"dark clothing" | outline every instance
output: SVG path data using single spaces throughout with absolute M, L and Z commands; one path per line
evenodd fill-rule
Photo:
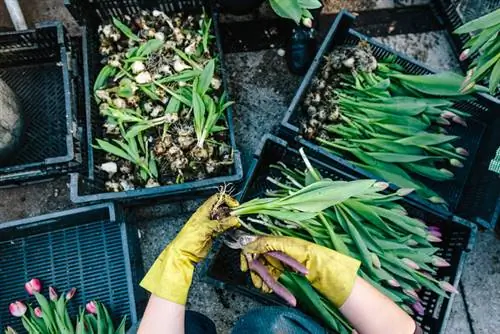
M 252 310 L 239 319 L 233 328 L 231 334 L 327 334 L 328 332 L 311 318 L 296 309 L 284 307 L 260 307 Z M 215 324 L 206 316 L 197 312 L 191 311 L 186 311 L 185 318 L 185 334 L 217 334 Z M 139 324 L 137 324 L 130 329 L 126 334 L 136 334 Z M 418 326 L 414 334 L 423 334 L 422 330 Z

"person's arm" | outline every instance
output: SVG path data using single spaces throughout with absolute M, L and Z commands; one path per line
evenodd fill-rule
M 361 278 L 357 276 L 352 290 L 349 296 L 339 310 L 360 334 L 414 334 L 416 327 L 415 321 L 391 300 L 377 290 L 367 282 Z
M 184 334 L 185 305 L 175 303 L 157 296 L 151 295 L 142 319 L 138 333 L 139 334 L 163 333 L 176 334 Z
M 194 265 L 204 259 L 209 252 L 212 244 L 212 238 L 229 229 L 240 226 L 237 217 L 229 217 L 218 220 L 211 220 L 211 214 L 214 206 L 222 204 L 233 207 L 239 204 L 227 195 L 214 195 L 209 199 L 195 212 L 175 238 L 164 250 L 157 259 L 142 281 L 140 285 L 152 294 L 148 304 L 138 331 L 142 334 L 184 334 L 184 328 L 185 306 L 194 271 Z
M 245 246 L 243 253 L 248 254 L 264 254 L 271 251 L 279 251 L 285 253 L 303 264 L 308 270 L 306 277 L 313 287 L 317 290 L 342 312 L 359 334 L 414 334 L 416 327 L 414 320 L 393 302 L 356 274 L 360 266 L 359 261 L 330 249 L 304 240 L 290 237 L 260 237 L 255 241 Z M 264 282 L 256 282 L 254 276 L 252 280 L 257 288 L 265 286 Z M 281 274 L 278 270 L 276 279 Z

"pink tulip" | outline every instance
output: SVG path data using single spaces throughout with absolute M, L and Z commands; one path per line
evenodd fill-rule
M 462 162 L 457 159 L 453 158 L 449 160 L 450 164 L 455 167 L 459 168 L 463 168 L 464 166 Z
M 385 190 L 390 186 L 389 183 L 385 182 L 377 181 L 379 182 L 375 182 L 373 186 L 377 188 L 381 191 Z
M 458 115 L 456 115 L 456 114 L 450 111 L 446 111 L 442 113 L 441 113 L 440 117 L 446 119 L 450 119 Z
M 441 242 L 442 240 L 442 239 L 431 234 L 430 233 L 427 237 L 427 240 L 431 242 Z
M 460 54 L 459 59 L 461 61 L 463 61 L 467 59 L 470 53 L 470 49 L 466 49 Z
M 12 327 L 8 326 L 7 326 L 5 330 L 5 334 L 17 334 L 17 333 Z
M 40 280 L 36 278 L 34 278 L 29 281 L 30 282 L 25 283 L 25 288 L 28 293 L 28 294 L 32 295 L 36 293 L 39 293 L 42 289 L 42 284 Z
M 398 281 L 394 279 L 389 279 L 391 280 L 387 280 L 387 282 L 390 286 L 395 287 L 399 287 L 401 286 L 399 282 Z
M 455 149 L 455 151 L 456 153 L 461 155 L 464 156 L 469 156 L 469 153 L 465 148 L 459 147 Z
M 430 231 L 434 230 L 435 231 L 440 231 L 440 227 L 438 226 L 429 226 L 426 228 Z
M 412 306 L 413 310 L 418 314 L 421 316 L 423 316 L 425 313 L 425 309 L 423 305 L 419 302 L 415 302 Z
M 435 204 L 443 204 L 447 203 L 440 197 L 438 196 L 432 196 L 428 198 L 428 200 Z
M 20 301 L 16 301 L 16 302 L 10 304 L 9 307 L 10 314 L 16 317 L 22 317 L 26 313 L 27 307 L 25 304 Z
M 442 258 L 438 256 L 433 256 L 432 259 L 432 264 L 437 267 L 448 267 L 451 265 L 447 261 Z
M 76 288 L 73 288 L 69 290 L 66 294 L 66 300 L 71 300 L 75 294 L 76 292 Z
M 50 286 L 49 289 L 49 296 L 50 300 L 55 302 L 56 300 L 57 302 L 58 296 L 58 295 L 56 291 L 53 287 Z
M 396 194 L 399 196 L 403 197 L 413 192 L 415 190 L 412 188 L 401 188 L 397 190 Z
M 312 28 L 313 23 L 311 19 L 309 18 L 304 18 L 302 19 L 302 23 L 305 27 L 309 28 Z
M 440 287 L 445 291 L 452 293 L 458 294 L 459 292 L 454 286 L 449 283 L 445 281 L 440 281 L 442 282 L 439 282 Z
M 467 127 L 467 122 L 462 118 L 458 116 L 454 116 L 453 118 L 452 116 L 452 121 L 455 123 L 459 124 L 465 127 Z
M 409 296 L 413 298 L 418 301 L 420 300 L 420 299 L 416 291 L 414 290 L 404 289 L 406 290 L 403 290 L 404 293 Z
M 420 269 L 419 265 L 412 260 L 407 258 L 403 258 L 401 261 L 409 267 L 409 268 L 417 270 Z
M 36 307 L 34 310 L 34 313 L 36 317 L 41 318 L 42 318 L 42 311 L 40 307 Z
M 86 304 L 86 308 L 87 312 L 91 313 L 92 314 L 97 314 L 97 305 L 95 301 L 90 301 L 90 302 Z
M 440 231 L 436 230 L 429 230 L 429 234 L 434 236 L 435 237 L 440 238 L 442 237 L 442 233 Z

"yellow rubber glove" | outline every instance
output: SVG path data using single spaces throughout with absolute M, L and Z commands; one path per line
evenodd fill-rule
M 341 307 L 344 303 L 351 293 L 360 265 L 359 261 L 350 257 L 346 256 L 328 248 L 311 243 L 297 238 L 287 237 L 270 237 L 260 237 L 255 241 L 247 245 L 243 250 L 244 254 L 258 255 L 273 251 L 279 251 L 285 253 L 304 265 L 308 270 L 307 278 L 313 286 L 336 306 Z M 271 275 L 277 280 L 282 271 L 280 266 L 274 265 L 274 260 L 265 264 L 270 270 Z M 268 288 L 257 275 L 252 275 L 252 280 L 257 288 L 261 288 L 264 292 Z M 242 263 L 242 270 L 246 271 L 247 267 Z M 264 261 L 269 260 L 270 256 L 266 256 Z
M 239 227 L 239 222 L 237 218 L 232 216 L 219 220 L 211 220 L 211 212 L 216 204 L 224 204 L 231 208 L 238 205 L 237 201 L 226 195 L 214 195 L 207 200 L 191 217 L 176 237 L 165 249 L 157 259 L 140 284 L 144 288 L 153 294 L 164 299 L 180 304 L 184 305 L 186 302 L 194 271 L 194 265 L 204 259 L 209 252 L 212 245 L 212 239 L 230 228 Z

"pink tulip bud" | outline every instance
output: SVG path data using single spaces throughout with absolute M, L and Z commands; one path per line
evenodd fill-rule
M 385 190 L 390 186 L 389 183 L 385 182 L 384 182 L 378 181 L 380 182 L 375 182 L 373 186 L 377 188 L 381 191 Z
M 466 49 L 460 54 L 459 59 L 461 61 L 463 61 L 467 59 L 470 53 L 470 49 Z
M 387 281 L 387 282 L 390 286 L 395 287 L 400 287 L 400 283 L 396 280 L 394 279 L 390 279 L 388 280 Z
M 462 118 L 458 116 L 454 116 L 453 118 L 452 116 L 452 121 L 455 123 L 459 124 L 465 127 L 467 127 L 467 122 Z
M 97 314 L 97 305 L 95 301 L 90 301 L 90 302 L 86 304 L 86 308 L 87 312 L 91 313 L 92 314 Z
M 36 278 L 34 278 L 29 281 L 30 282 L 25 283 L 25 288 L 28 293 L 28 294 L 33 295 L 33 294 L 38 293 L 42 290 L 42 285 L 40 280 Z
M 419 315 L 422 316 L 425 314 L 425 309 L 423 305 L 419 302 L 418 301 L 413 304 L 412 305 L 413 310 Z
M 49 289 L 49 296 L 50 300 L 55 302 L 56 300 L 57 302 L 58 296 L 58 295 L 56 291 L 53 287 L 50 286 Z
M 410 239 L 405 243 L 409 246 L 417 246 L 418 244 L 418 242 L 412 239 Z
M 430 280 L 433 280 L 432 274 L 431 276 L 428 272 L 422 272 L 424 271 L 420 272 L 421 276 L 423 276 Z
M 371 257 L 373 266 L 378 269 L 382 268 L 381 267 L 381 263 L 379 258 L 375 253 L 371 253 Z
M 432 264 L 437 267 L 448 267 L 451 265 L 447 261 L 442 258 L 438 256 L 433 256 L 432 259 Z
M 419 265 L 412 260 L 407 258 L 403 258 L 401 261 L 405 264 L 412 269 L 418 270 L 420 269 Z
M 408 195 L 414 191 L 414 189 L 412 188 L 401 188 L 397 190 L 396 194 L 399 196 L 403 197 Z
M 464 156 L 469 156 L 469 153 L 465 148 L 459 147 L 455 149 L 455 151 L 456 153 L 461 155 Z
M 17 333 L 12 327 L 8 326 L 7 326 L 5 330 L 5 334 L 17 334 Z
M 446 111 L 442 113 L 441 113 L 440 117 L 444 119 L 450 119 L 458 115 L 456 115 L 456 114 L 450 111 Z
M 436 121 L 437 124 L 448 126 L 452 124 L 446 119 L 439 117 L 441 118 L 437 118 Z
M 415 290 L 405 289 L 402 291 L 407 295 L 413 298 L 417 301 L 421 300 L 420 299 L 416 291 Z
M 459 292 L 455 287 L 448 282 L 444 281 L 440 281 L 439 284 L 441 288 L 442 289 L 447 292 L 454 293 L 454 294 L 458 294 Z
M 475 86 L 475 82 L 470 82 L 469 80 L 471 79 L 465 78 L 467 79 L 463 82 L 461 87 L 460 90 L 461 93 L 467 93 L 471 91 L 474 87 Z
M 36 307 L 34 310 L 34 313 L 36 317 L 41 318 L 42 318 L 42 311 L 40 307 Z
M 312 28 L 313 24 L 313 22 L 311 18 L 304 18 L 302 19 L 302 23 L 305 27 L 309 28 Z
M 426 228 L 430 231 L 440 231 L 440 227 L 438 226 L 429 226 Z
M 441 168 L 440 171 L 441 173 L 450 177 L 453 177 L 454 175 L 451 171 L 444 168 Z
M 445 204 L 446 202 L 441 197 L 437 196 L 432 196 L 428 198 L 429 201 L 435 204 Z
M 457 159 L 453 158 L 449 160 L 450 164 L 455 167 L 459 168 L 463 168 L 464 166 L 462 162 Z
M 67 301 L 68 300 L 71 300 L 75 294 L 76 292 L 76 288 L 73 288 L 71 289 L 67 292 L 65 297 Z
M 9 307 L 10 314 L 16 317 L 23 317 L 27 310 L 27 306 L 23 303 L 21 301 L 17 301 L 15 302 L 10 304 Z
M 429 230 L 429 234 L 430 234 L 438 238 L 441 238 L 442 237 L 442 233 L 440 231 L 436 230 Z
M 431 242 L 441 242 L 442 240 L 442 239 L 431 234 L 430 233 L 427 237 L 427 240 Z

